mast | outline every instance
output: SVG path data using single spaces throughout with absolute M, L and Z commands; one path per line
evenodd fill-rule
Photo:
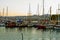
M 30 2 L 29 5 L 29 10 L 28 15 L 29 19 L 28 17 L 29 24 L 31 21 L 31 11 Z
M 59 3 L 58 6 L 58 22 L 59 22 L 59 12 L 60 8 L 59 7 Z M 58 23 L 58 24 L 59 24 L 59 23 Z
M 0 17 L 1 15 L 1 10 L 0 12 Z
M 3 7 L 3 12 L 2 16 L 4 16 L 4 9 Z
M 0 12 L 0 17 L 1 15 L 1 10 Z
M 43 1 L 43 9 L 42 13 L 43 15 L 43 19 L 42 24 L 44 25 L 45 24 L 45 20 L 44 9 L 44 0 Z
M 6 11 L 6 16 L 8 16 L 8 5 Z
M 44 11 L 44 0 L 43 1 L 43 17 L 45 20 Z
M 39 24 L 39 19 L 40 21 L 39 16 L 39 5 L 38 3 L 37 8 L 38 18 L 38 22 Z
M 60 10 L 59 6 L 60 6 L 59 4 L 58 6 L 58 10 Z
M 51 11 L 52 7 L 50 5 L 50 23 L 51 21 L 51 14 L 52 12 Z
M 29 2 L 29 16 L 31 16 L 31 7 Z
M 39 3 L 37 6 L 37 10 L 38 16 L 39 18 Z

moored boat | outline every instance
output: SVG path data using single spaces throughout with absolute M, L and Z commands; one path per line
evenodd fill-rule
M 4 23 L 0 23 L 0 27 L 4 27 L 6 25 Z
M 8 28 L 12 28 L 16 27 L 16 23 L 14 22 L 8 21 L 5 23 L 5 27 Z
M 37 29 L 46 29 L 46 26 L 42 25 L 37 25 Z
M 60 30 L 60 25 L 55 25 L 54 28 L 56 30 Z

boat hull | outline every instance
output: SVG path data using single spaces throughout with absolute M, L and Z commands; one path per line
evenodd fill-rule
M 46 29 L 46 26 L 42 25 L 37 25 L 37 29 Z
M 55 25 L 54 28 L 56 30 L 60 30 L 60 25 Z

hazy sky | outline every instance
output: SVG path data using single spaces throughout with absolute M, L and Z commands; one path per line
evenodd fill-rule
M 43 0 L 0 0 L 0 11 L 1 13 L 4 7 L 5 9 L 5 14 L 6 12 L 6 7 L 8 6 L 9 11 L 9 15 L 26 15 L 28 13 L 29 7 L 29 2 L 31 6 L 31 13 L 33 14 L 37 14 L 37 5 L 39 2 L 39 11 L 41 16 L 42 12 L 42 4 Z M 44 11 L 45 9 L 44 13 L 47 14 L 49 13 L 49 7 L 52 6 L 52 14 L 56 14 L 56 9 L 58 9 L 58 5 L 59 3 L 60 5 L 59 1 L 60 3 L 60 0 L 44 0 Z

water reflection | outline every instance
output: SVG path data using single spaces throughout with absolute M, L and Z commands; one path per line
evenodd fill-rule
M 42 30 L 43 29 L 38 30 L 35 28 L 9 28 L 7 29 L 3 27 L 0 27 L 0 40 L 60 40 L 60 31 L 58 30 L 54 30 L 50 29 Z

